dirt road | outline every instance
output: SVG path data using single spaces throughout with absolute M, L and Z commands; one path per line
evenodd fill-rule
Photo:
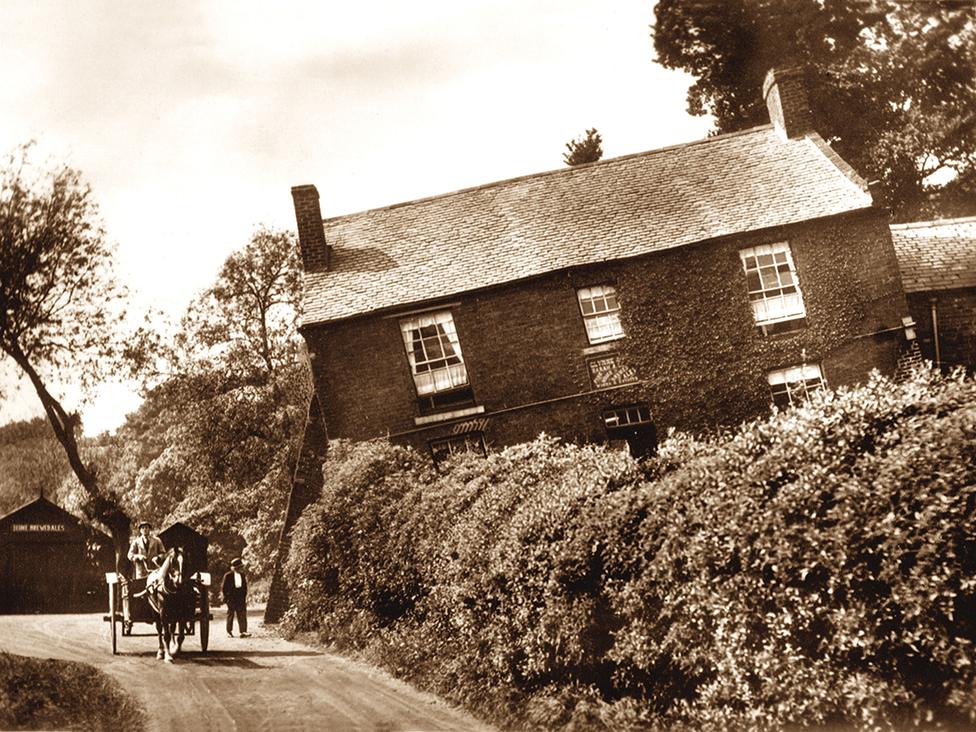
M 115 677 L 147 709 L 152 730 L 179 732 L 211 730 L 377 730 L 487 730 L 491 729 L 433 696 L 421 693 L 377 670 L 299 643 L 284 641 L 260 625 L 260 614 L 252 610 L 250 624 L 254 635 L 247 639 L 227 638 L 222 627 L 223 611 L 217 610 L 212 624 L 209 653 L 201 654 L 198 638 L 188 637 L 174 665 L 155 660 L 156 636 L 140 635 L 119 638 L 119 655 L 112 656 L 109 626 L 100 615 L 40 615 L 0 616 L 0 650 L 22 655 L 88 662 Z M 135 633 L 149 633 L 152 626 L 138 623 Z

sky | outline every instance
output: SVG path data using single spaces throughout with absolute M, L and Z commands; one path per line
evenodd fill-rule
M 117 276 L 131 291 L 131 309 L 137 313 L 153 305 L 178 318 L 194 294 L 210 285 L 228 254 L 245 245 L 258 224 L 295 229 L 290 187 L 313 183 L 319 190 L 323 216 L 334 216 L 563 166 L 564 143 L 596 127 L 607 158 L 703 138 L 712 120 L 685 114 L 689 76 L 655 65 L 651 34 L 653 0 L 443 0 L 331 2 L 260 2 L 208 0 L 139 3 L 90 0 L 4 0 L 0 5 L 0 154 L 32 138 L 42 153 L 79 169 L 92 188 L 110 241 L 117 247 Z M 86 435 L 114 429 L 140 401 L 127 384 L 107 384 L 85 402 L 66 379 L 61 392 L 67 406 L 81 409 Z M 42 414 L 33 390 L 0 368 L 0 423 Z

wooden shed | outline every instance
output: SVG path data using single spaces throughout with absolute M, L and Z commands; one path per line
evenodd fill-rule
M 110 544 L 108 537 L 85 526 L 78 518 L 42 496 L 0 517 L 0 613 L 66 612 L 91 610 L 102 600 L 103 568 L 98 566 L 99 548 Z

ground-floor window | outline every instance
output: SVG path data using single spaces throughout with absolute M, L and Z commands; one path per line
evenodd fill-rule
M 614 407 L 605 411 L 603 415 L 608 441 L 611 445 L 618 444 L 622 447 L 625 443 L 631 455 L 637 458 L 651 455 L 656 451 L 657 445 L 656 428 L 652 420 L 649 407 L 645 404 L 636 404 L 626 406 Z
M 430 441 L 429 445 L 434 462 L 438 465 L 453 455 L 468 452 L 472 452 L 482 455 L 486 455 L 486 445 L 483 431 L 464 433 Z
M 777 406 L 784 409 L 792 405 L 805 402 L 811 394 L 824 388 L 825 384 L 820 366 L 816 364 L 806 364 L 772 371 L 768 375 L 768 381 L 773 402 Z

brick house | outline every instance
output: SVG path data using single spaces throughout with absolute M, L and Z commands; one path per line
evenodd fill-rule
M 904 319 L 908 314 L 886 213 L 874 204 L 865 182 L 813 130 L 799 70 L 769 73 L 763 90 L 772 124 L 671 147 L 492 183 L 460 191 L 323 220 L 314 186 L 292 188 L 306 280 L 303 327 L 328 437 L 361 440 L 384 436 L 431 451 L 436 459 L 452 452 L 530 440 L 542 431 L 571 440 L 625 442 L 635 454 L 650 450 L 662 428 L 699 429 L 734 423 L 803 397 L 809 390 L 861 381 L 873 367 L 892 374 L 905 341 Z
M 890 226 L 910 312 L 917 324 L 919 345 L 923 357 L 943 367 L 962 365 L 976 370 L 976 217 L 895 225 Z

